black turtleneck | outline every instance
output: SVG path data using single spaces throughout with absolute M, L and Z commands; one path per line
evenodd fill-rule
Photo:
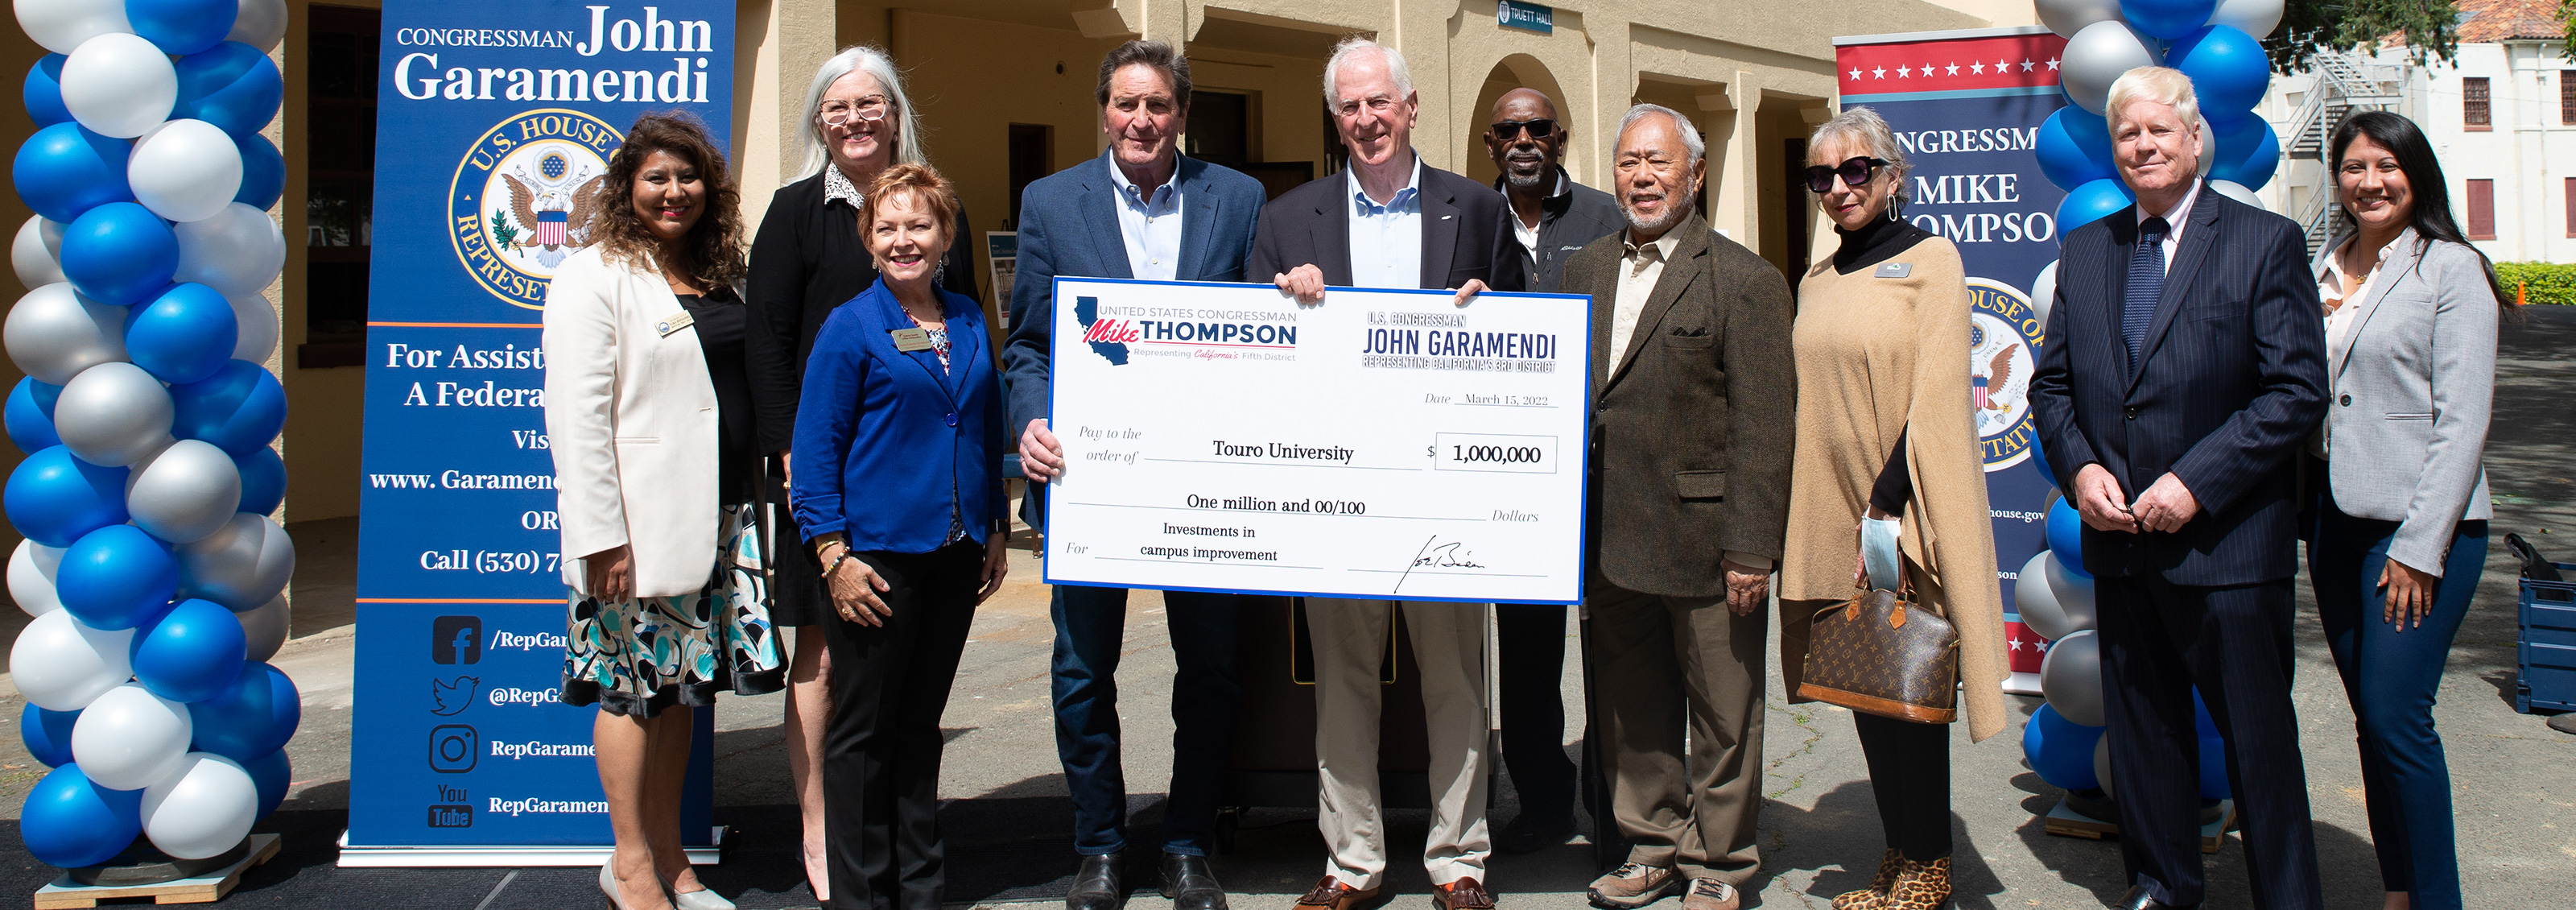
M 1835 228 L 1842 242 L 1831 258 L 1838 273 L 1847 275 L 1864 268 L 1868 268 L 1901 254 L 1923 240 L 1935 235 L 1907 221 L 1873 218 L 1857 230 Z

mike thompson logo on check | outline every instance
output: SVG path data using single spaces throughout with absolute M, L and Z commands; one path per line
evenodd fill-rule
M 1203 359 L 1292 359 L 1297 345 L 1297 330 L 1294 313 L 1191 308 L 1103 305 L 1096 296 L 1076 297 L 1074 311 L 1085 345 L 1115 366 L 1128 364 L 1131 356 L 1188 357 Z

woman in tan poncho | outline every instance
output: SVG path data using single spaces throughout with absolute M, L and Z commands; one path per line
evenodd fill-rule
M 1901 519 L 1901 553 L 1918 603 L 1941 612 L 1958 630 L 1965 706 L 1972 739 L 1981 740 L 2002 730 L 2003 628 L 1985 480 L 1973 417 L 1969 362 L 1971 312 L 1961 261 L 1954 245 L 1895 217 L 1907 161 L 1885 122 L 1868 108 L 1852 108 L 1817 128 L 1809 146 L 1809 188 L 1841 237 L 1841 248 L 1803 276 L 1793 340 L 1799 388 L 1793 484 L 1781 581 L 1783 673 L 1794 702 L 1814 613 L 1853 596 L 1860 563 L 1858 528 L 1864 517 Z M 1950 893 L 1949 730 L 1945 727 L 1854 712 L 1888 846 L 1871 887 L 1835 897 L 1834 910 L 1924 910 L 1946 906 Z

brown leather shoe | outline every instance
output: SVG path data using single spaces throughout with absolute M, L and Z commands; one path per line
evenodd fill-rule
M 1378 896 L 1380 889 L 1354 889 L 1342 883 L 1335 877 L 1326 875 L 1296 902 L 1294 910 L 1349 910 Z
M 1606 910 L 1634 910 L 1653 903 L 1685 883 L 1674 869 L 1629 862 L 1598 878 L 1588 888 L 1587 896 L 1592 906 Z
M 1714 878 L 1696 878 L 1691 881 L 1682 901 L 1681 910 L 1740 910 L 1742 900 L 1740 891 L 1732 885 Z
M 1493 910 L 1495 903 L 1494 897 L 1476 878 L 1467 877 L 1446 885 L 1435 886 L 1432 900 L 1436 910 Z

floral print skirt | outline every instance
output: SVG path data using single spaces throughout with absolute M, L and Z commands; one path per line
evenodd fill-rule
M 673 703 L 711 706 L 720 690 L 755 696 L 784 687 L 782 656 L 770 618 L 760 525 L 749 505 L 725 509 L 723 543 L 705 589 L 686 595 L 605 601 L 568 589 L 568 644 L 564 669 L 564 702 L 574 705 L 599 704 L 611 714 L 651 718 Z

